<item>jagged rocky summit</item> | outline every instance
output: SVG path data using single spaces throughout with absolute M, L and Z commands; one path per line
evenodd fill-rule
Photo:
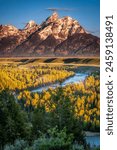
M 100 39 L 97 37 L 85 31 L 85 29 L 80 25 L 78 21 L 68 16 L 61 18 L 60 19 L 57 13 L 53 13 L 52 16 L 48 17 L 43 23 L 39 25 L 34 22 L 33 20 L 29 21 L 26 25 L 22 30 L 15 27 L 11 25 L 0 25 L 0 57 L 13 57 L 17 56 L 21 57 L 21 56 L 25 57 L 46 56 L 99 56 L 100 50 Z

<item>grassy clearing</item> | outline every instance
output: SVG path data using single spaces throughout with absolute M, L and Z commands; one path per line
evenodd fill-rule
M 30 65 L 34 64 L 32 65 L 45 64 L 55 64 L 53 65 L 57 64 L 68 65 L 70 64 L 71 65 L 89 66 L 99 66 L 100 64 L 100 58 L 98 57 L 87 58 L 85 57 L 74 58 L 58 57 L 60 58 L 56 57 L 41 57 L 39 58 L 0 58 L 0 63 L 3 64 L 14 64 L 14 63 L 21 66 L 22 65 Z

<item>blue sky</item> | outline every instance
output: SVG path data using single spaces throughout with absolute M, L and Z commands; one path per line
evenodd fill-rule
M 94 34 L 99 36 L 100 24 L 100 0 L 0 0 L 0 24 L 11 24 L 17 27 L 18 28 L 22 28 L 26 25 L 24 24 L 30 20 L 34 20 L 34 21 L 39 24 L 52 14 L 52 12 L 45 9 L 50 7 L 61 8 L 68 8 L 73 10 L 71 11 L 62 11 L 62 10 L 58 12 L 60 16 L 61 17 L 66 16 L 70 16 L 73 18 L 78 20 L 83 27 L 89 31 L 95 32 L 96 33 Z

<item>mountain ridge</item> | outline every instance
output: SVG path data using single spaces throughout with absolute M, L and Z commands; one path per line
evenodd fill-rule
M 6 25 L 4 26 L 0 25 L 0 57 L 4 56 L 8 57 L 23 56 L 27 57 L 42 56 L 94 56 L 99 56 L 100 50 L 100 39 L 94 35 L 90 34 L 82 27 L 78 21 L 68 16 L 62 17 L 64 18 L 59 18 L 58 14 L 55 12 L 43 22 L 39 25 L 34 22 L 33 20 L 29 21 L 26 25 L 22 30 L 15 27 L 11 25 Z

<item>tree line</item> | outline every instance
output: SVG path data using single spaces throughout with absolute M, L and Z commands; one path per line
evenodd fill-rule
M 45 65 L 43 66 L 34 66 L 22 67 L 18 67 L 14 65 L 1 65 L 0 68 L 0 90 L 2 90 L 8 88 L 11 90 L 20 90 L 30 88 L 34 88 L 39 86 L 43 86 L 47 84 L 55 83 L 56 82 L 61 81 L 61 82 L 67 78 L 74 75 L 74 72 L 69 70 L 68 69 L 67 67 L 63 66 L 52 66 L 50 67 Z

